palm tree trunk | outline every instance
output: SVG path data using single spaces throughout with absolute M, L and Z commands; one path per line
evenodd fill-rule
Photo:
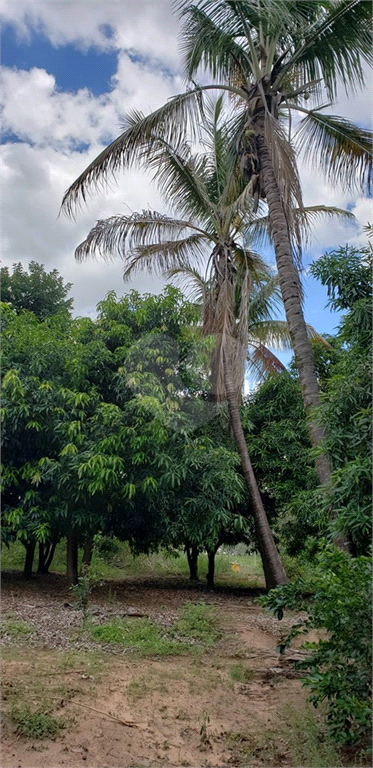
M 287 583 L 287 578 L 277 550 L 262 501 L 252 466 L 247 447 L 241 422 L 238 403 L 226 355 L 224 353 L 224 380 L 231 425 L 236 444 L 237 450 L 241 459 L 242 467 L 245 479 L 253 504 L 256 531 L 259 549 L 261 555 L 267 590 L 279 585 Z
M 287 222 L 282 203 L 281 196 L 275 176 L 270 155 L 263 136 L 258 135 L 258 148 L 260 155 L 261 179 L 266 198 L 274 245 L 280 287 L 296 363 L 299 374 L 303 401 L 307 417 L 307 422 L 312 445 L 322 450 L 315 457 L 316 468 L 320 483 L 331 491 L 331 469 L 329 458 L 323 445 L 325 436 L 324 427 L 314 415 L 314 409 L 320 405 L 320 395 L 311 346 L 308 336 L 301 303 L 299 276 L 293 262 L 292 249 Z M 349 551 L 349 545 L 346 537 L 342 534 L 336 534 L 333 539 L 336 546 L 345 551 Z
M 280 193 L 273 169 L 271 158 L 263 136 L 258 136 L 262 182 L 266 197 L 274 244 L 280 286 L 295 359 L 299 374 L 304 405 L 308 420 L 308 424 L 312 445 L 316 447 L 322 446 L 324 439 L 324 428 L 314 416 L 314 408 L 320 405 L 319 387 L 315 371 L 312 349 L 309 340 L 301 303 L 299 277 L 293 261 L 292 250 L 287 221 L 283 207 Z M 330 484 L 331 470 L 329 460 L 324 449 L 316 458 L 316 466 L 320 483 L 324 485 Z

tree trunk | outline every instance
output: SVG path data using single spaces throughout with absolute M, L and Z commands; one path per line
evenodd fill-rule
M 39 553 L 37 573 L 40 574 L 46 574 L 49 572 L 49 568 L 52 562 L 57 542 L 58 541 L 53 540 L 46 543 L 39 543 Z
M 280 286 L 286 317 L 299 376 L 302 394 L 312 445 L 316 447 L 322 447 L 324 439 L 324 428 L 314 416 L 314 408 L 320 405 L 319 388 L 314 363 L 311 345 L 309 340 L 301 303 L 300 285 L 299 276 L 293 261 L 292 249 L 287 220 L 281 198 L 281 194 L 275 176 L 269 151 L 266 145 L 264 137 L 259 135 L 258 140 L 262 182 L 266 197 L 269 217 L 273 239 Z M 331 471 L 328 457 L 325 450 L 316 457 L 316 466 L 320 484 L 330 484 Z
M 258 147 L 260 155 L 261 180 L 268 206 L 268 211 L 275 252 L 280 287 L 288 326 L 299 376 L 304 406 L 312 445 L 320 449 L 315 459 L 317 473 L 321 485 L 331 487 L 331 468 L 328 456 L 324 447 L 324 428 L 315 415 L 314 411 L 320 404 L 319 388 L 314 363 L 311 345 L 309 340 L 301 303 L 300 282 L 298 273 L 293 262 L 292 249 L 287 221 L 274 171 L 270 154 L 263 135 L 258 135 Z M 349 551 L 348 540 L 341 534 L 334 536 L 334 543 L 343 550 Z
M 78 544 L 77 533 L 75 529 L 69 524 L 67 534 L 67 575 L 68 581 L 70 585 L 77 583 L 78 579 Z
M 186 545 L 185 549 L 187 557 L 190 574 L 190 581 L 198 581 L 198 548 L 194 546 L 191 547 Z
M 253 504 L 253 511 L 259 550 L 261 555 L 267 590 L 279 585 L 287 583 L 287 578 L 276 547 L 259 491 L 249 455 L 242 427 L 237 399 L 228 365 L 226 354 L 224 354 L 224 380 L 231 425 L 237 448 L 241 460 L 244 476 Z
M 84 545 L 82 560 L 82 571 L 84 568 L 86 569 L 90 566 L 93 552 L 94 534 L 90 534 L 87 538 Z
M 26 579 L 30 579 L 32 576 L 32 572 L 34 556 L 36 545 L 36 541 L 29 541 L 25 542 L 23 541 L 26 551 L 23 575 Z
M 208 589 L 213 589 L 214 587 L 215 560 L 215 558 L 216 550 L 207 553 L 208 555 L 208 570 L 206 578 L 207 578 L 207 585 Z

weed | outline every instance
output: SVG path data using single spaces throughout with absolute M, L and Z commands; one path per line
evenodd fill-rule
M 82 611 L 83 617 L 83 624 L 85 624 L 87 618 L 89 601 L 89 597 L 95 583 L 90 574 L 89 569 L 87 569 L 78 579 L 77 583 L 72 585 L 70 588 L 74 595 L 76 603 L 78 609 Z
M 95 544 L 90 571 L 96 578 L 117 579 L 126 576 L 144 576 L 157 574 L 165 576 L 177 576 L 189 579 L 189 571 L 187 559 L 185 552 L 180 552 L 173 555 L 165 551 L 154 553 L 148 556 L 144 555 L 134 556 L 131 552 L 128 543 L 114 539 L 111 545 L 113 549 L 112 553 L 100 551 L 101 547 Z M 216 556 L 215 580 L 216 584 L 240 586 L 245 587 L 263 584 L 263 575 L 260 559 L 257 555 L 237 554 L 230 548 L 225 546 Z M 15 570 L 22 571 L 25 557 L 23 545 L 18 541 L 10 544 L 9 548 L 3 547 L 1 562 L 2 571 Z M 53 560 L 52 571 L 65 574 L 66 564 L 66 541 L 62 540 L 57 546 Z M 208 563 L 206 554 L 200 554 L 199 559 L 199 569 L 202 574 L 207 572 Z M 233 573 L 230 566 L 233 557 L 240 566 L 240 572 Z M 82 548 L 79 553 L 79 566 L 82 558 Z
M 215 644 L 221 637 L 222 633 L 218 627 L 218 622 L 217 613 L 213 606 L 202 603 L 189 603 L 184 603 L 179 620 L 175 624 L 173 628 L 174 633 L 183 637 L 199 641 L 206 649 Z
M 200 736 L 200 750 L 203 751 L 210 743 L 209 738 L 207 732 L 207 727 L 210 722 L 210 718 L 207 712 L 203 711 L 199 722 L 200 726 L 199 734 Z
M 169 639 L 160 626 L 148 619 L 141 619 L 119 620 L 115 619 L 107 623 L 97 626 L 91 626 L 89 630 L 94 639 L 103 642 L 124 644 L 123 645 L 136 651 L 142 655 L 177 655 L 185 653 L 189 647 L 186 644 Z
M 134 701 L 138 700 L 145 697 L 149 690 L 149 688 L 146 683 L 144 678 L 142 678 L 138 681 L 131 681 L 127 686 L 126 691 L 128 696 Z
M 48 737 L 50 738 L 57 735 L 65 726 L 65 721 L 61 718 L 57 718 L 42 710 L 32 712 L 29 705 L 25 705 L 22 707 L 13 707 L 11 711 L 11 715 L 16 727 L 16 733 L 27 738 L 42 739 Z
M 233 681 L 244 683 L 246 684 L 252 681 L 253 677 L 253 670 L 241 664 L 235 664 L 230 667 L 230 676 Z
M 257 729 L 253 732 L 232 732 L 228 734 L 226 744 L 231 753 L 231 759 L 236 766 L 246 766 L 257 760 L 267 767 L 280 765 L 285 759 L 288 765 L 299 766 L 307 766 L 307 768 L 337 768 L 342 765 L 340 753 L 330 742 L 327 737 L 327 731 L 321 720 L 309 705 L 296 708 L 285 704 L 278 713 L 277 721 L 281 723 L 281 729 L 274 726 L 263 729 Z
M 6 634 L 13 638 L 21 638 L 30 635 L 34 630 L 33 626 L 26 622 L 9 619 L 4 621 L 1 628 L 1 636 Z
M 307 704 L 304 708 L 300 709 L 286 704 L 283 709 L 283 716 L 286 727 L 288 743 L 294 765 L 306 765 L 310 768 L 336 768 L 342 764 L 339 750 L 330 741 L 325 723 L 325 707 L 320 707 L 320 712 L 316 714 L 314 708 Z

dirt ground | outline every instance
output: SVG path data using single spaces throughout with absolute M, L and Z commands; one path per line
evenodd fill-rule
M 224 590 L 212 592 L 176 579 L 138 580 L 105 583 L 91 594 L 91 611 L 96 622 L 107 621 L 110 616 L 145 615 L 167 627 L 177 619 L 179 609 L 187 601 L 210 603 L 216 607 L 223 636 L 210 652 L 198 655 L 141 658 L 119 645 L 96 643 L 81 631 L 81 614 L 75 607 L 64 577 L 54 574 L 25 583 L 19 573 L 3 575 L 1 609 L 5 619 L 32 625 L 32 634 L 15 637 L 5 632 L 2 642 L 2 707 L 3 711 L 2 768 L 110 768 L 191 766 L 195 768 L 234 766 L 294 766 L 285 720 L 304 710 L 306 695 L 290 660 L 305 652 L 293 650 L 280 659 L 275 647 L 284 628 L 296 620 L 295 616 L 279 622 L 255 604 L 253 590 Z M 55 702 L 53 714 L 63 717 L 66 726 L 54 739 L 32 740 L 17 736 L 10 713 L 12 706 L 26 700 L 37 706 L 46 697 Z M 234 665 L 247 672 L 245 683 L 231 678 Z

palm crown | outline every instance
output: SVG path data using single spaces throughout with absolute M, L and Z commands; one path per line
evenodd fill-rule
M 83 259 L 98 252 L 105 258 L 118 253 L 125 261 L 124 276 L 127 280 L 137 270 L 144 270 L 174 278 L 185 278 L 193 288 L 203 311 L 203 332 L 207 335 L 213 334 L 217 337 L 212 366 L 212 387 L 219 400 L 224 394 L 222 354 L 229 349 L 230 365 L 235 381 L 237 393 L 241 393 L 248 347 L 251 351 L 248 360 L 254 374 L 261 376 L 271 370 L 280 370 L 284 367 L 267 346 L 282 348 L 291 346 L 287 324 L 273 317 L 280 302 L 278 278 L 255 251 L 245 245 L 248 241 L 262 241 L 268 226 L 268 216 L 254 216 L 250 204 L 250 191 L 237 167 L 232 173 L 230 149 L 230 124 L 223 121 L 223 98 L 219 97 L 216 102 L 210 101 L 206 114 L 201 153 L 193 152 L 185 142 L 173 147 L 155 134 L 152 139 L 152 151 L 146 148 L 147 165 L 155 169 L 155 177 L 164 195 L 172 205 L 178 217 L 150 211 L 112 217 L 99 221 L 76 250 L 77 259 Z M 311 209 L 310 214 L 352 215 L 335 208 Z M 309 335 L 319 336 L 309 325 Z

